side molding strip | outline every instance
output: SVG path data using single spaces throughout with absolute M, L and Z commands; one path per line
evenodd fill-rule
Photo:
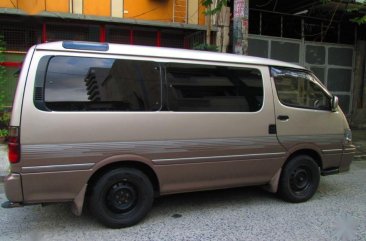
M 322 150 L 323 153 L 328 154 L 340 154 L 344 151 L 341 149 L 328 149 L 326 150 Z
M 29 173 L 48 172 L 68 171 L 83 170 L 87 170 L 91 168 L 96 163 L 84 163 L 82 164 L 74 164 L 58 165 L 38 166 L 22 167 L 22 169 L 21 169 L 23 173 Z
M 241 158 L 245 159 L 254 158 L 264 158 L 262 157 L 272 158 L 280 156 L 281 156 L 287 153 L 284 152 L 279 152 L 275 153 L 263 153 L 253 154 L 233 155 L 217 156 L 197 157 L 176 158 L 158 159 L 154 159 L 153 162 L 159 165 L 172 164 L 178 164 L 185 163 L 188 161 L 189 163 L 193 163 L 202 161 L 206 161 L 210 162 L 217 161 L 217 159 L 219 159 L 223 161 L 228 161 L 234 158 Z

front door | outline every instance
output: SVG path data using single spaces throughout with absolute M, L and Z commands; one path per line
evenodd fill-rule
M 309 149 L 317 151 L 320 155 L 324 156 L 323 161 L 327 166 L 327 160 L 338 158 L 336 159 L 340 160 L 342 149 L 342 143 L 344 131 L 343 121 L 344 115 L 340 109 L 334 112 L 331 111 L 331 95 L 310 72 L 300 70 L 284 69 L 273 67 L 271 69 L 271 79 L 274 84 L 274 96 L 276 119 L 277 134 L 280 142 L 285 148 L 291 152 L 302 149 Z

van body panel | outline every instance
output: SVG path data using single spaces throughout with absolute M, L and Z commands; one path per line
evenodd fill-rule
M 87 181 L 91 174 L 91 170 L 81 170 L 79 171 L 62 171 L 50 172 L 28 173 L 22 173 L 24 201 L 24 203 L 38 203 L 49 202 L 68 201 L 72 201 L 81 190 Z
M 11 125 L 20 126 L 21 162 L 11 164 L 11 173 L 5 180 L 5 192 L 10 201 L 25 203 L 69 202 L 74 201 L 80 214 L 85 191 L 89 181 L 103 168 L 113 164 L 146 164 L 158 178 L 159 195 L 253 185 L 269 185 L 271 190 L 275 192 L 285 163 L 295 152 L 309 150 L 319 154 L 322 169 L 337 168 L 341 171 L 348 170 L 354 151 L 354 145 L 344 142 L 345 129 L 350 129 L 341 110 L 333 111 L 298 108 L 281 103 L 270 71 L 272 66 L 308 73 L 303 67 L 279 61 L 245 56 L 194 51 L 111 44 L 103 51 L 75 49 L 64 49 L 61 42 L 37 45 L 28 52 L 20 77 L 15 98 Z M 36 102 L 45 92 L 49 62 L 54 56 L 102 59 L 109 61 L 113 59 L 126 64 L 138 60 L 153 65 L 160 79 L 161 89 L 153 89 L 161 95 L 160 107 L 154 111 L 148 108 L 144 111 L 108 110 L 64 110 L 39 107 Z M 173 84 L 191 91 L 198 87 L 226 88 L 224 93 L 215 89 L 215 98 L 208 99 L 208 103 L 219 106 L 220 110 L 190 111 L 174 110 L 170 101 Z M 113 61 L 113 66 L 104 69 L 96 64 L 87 66 L 90 71 L 82 74 L 81 83 L 88 83 L 91 72 L 97 69 L 105 74 L 103 82 L 120 69 Z M 231 100 L 239 101 L 241 96 L 261 104 L 253 107 L 252 103 L 239 104 L 229 111 L 223 111 Z M 180 92 L 176 102 L 191 98 L 187 103 L 200 103 L 194 93 Z M 219 74 L 200 78 L 200 70 L 211 71 L 207 66 L 217 69 Z M 95 93 L 95 89 L 84 86 L 88 94 L 86 102 L 99 101 L 91 98 Z M 192 84 L 187 88 L 187 79 L 178 77 L 190 73 Z M 124 90 L 136 88 L 130 78 L 128 84 Z M 244 78 L 233 73 L 244 69 Z M 37 73 L 42 61 L 48 64 Z M 193 65 L 200 65 L 194 70 L 196 75 L 191 74 Z M 219 71 L 233 72 L 223 76 Z M 256 84 L 262 78 L 262 86 Z M 57 72 L 58 64 L 52 70 Z
M 349 170 L 352 160 L 353 157 L 356 152 L 356 148 L 354 144 L 348 143 L 349 144 L 345 145 L 344 146 L 341 163 L 340 162 L 339 172 L 344 172 Z
M 281 167 L 284 161 L 283 157 L 276 158 L 256 159 L 225 161 L 208 162 L 204 163 L 194 163 L 189 165 L 185 164 L 160 165 L 156 167 L 157 172 L 161 183 L 161 195 L 185 192 L 208 190 L 241 186 L 258 185 L 262 185 L 268 183 Z
M 83 164 L 95 163 L 93 170 L 112 162 L 121 161 L 126 161 L 126 157 L 132 158 L 128 161 L 141 161 L 152 167 L 159 179 L 161 193 L 168 193 L 209 189 L 257 183 L 263 184 L 269 181 L 281 166 L 284 161 L 285 149 L 279 144 L 275 134 L 269 134 L 269 126 L 275 122 L 274 115 L 272 90 L 269 82 L 264 80 L 269 78 L 269 72 L 268 67 L 243 64 L 242 66 L 258 69 L 262 75 L 264 96 L 262 108 L 256 112 L 176 112 L 168 111 L 146 112 L 85 112 L 43 111 L 36 108 L 33 102 L 33 89 L 38 61 L 44 56 L 51 54 L 45 51 L 37 51 L 35 55 L 24 97 L 24 109 L 22 117 L 22 171 L 37 170 L 37 168 L 49 165 L 60 170 L 68 170 L 66 165 L 79 167 Z M 36 191 L 30 187 L 35 184 L 36 180 L 41 180 L 45 174 L 27 173 L 25 179 L 33 181 L 32 185 L 24 185 L 25 201 L 31 202 L 43 195 L 30 195 Z M 41 187 L 45 193 L 52 189 L 56 190 L 60 189 L 61 182 L 55 180 L 54 187 L 50 181 L 49 186 Z M 172 172 L 168 174 L 167 170 L 176 170 L 178 165 L 180 170 L 196 170 L 188 181 L 186 172 Z M 70 177 L 74 182 L 75 189 L 72 193 L 77 193 L 84 183 Z M 219 170 L 226 170 L 222 174 L 217 176 Z M 100 54 L 91 56 L 105 57 L 111 58 Z M 260 164 L 261 168 L 256 168 L 254 163 Z M 51 53 L 55 55 L 64 55 L 65 53 Z M 173 186 L 182 188 L 173 191 Z M 223 180 L 222 185 L 218 184 L 218 180 Z M 179 176 L 182 182 L 176 183 Z M 85 171 L 76 169 L 76 173 Z M 203 61 L 201 64 L 212 64 Z M 32 179 L 35 174 L 39 178 Z M 252 174 L 247 176 L 242 173 Z M 42 193 L 42 189 L 36 192 Z
M 276 111 L 277 115 L 289 115 L 289 120 L 285 122 L 278 120 L 276 122 L 278 139 L 282 145 L 292 153 L 293 151 L 302 149 L 308 149 L 308 148 L 297 146 L 301 143 L 309 143 L 308 145 L 310 150 L 317 150 L 321 157 L 323 162 L 322 164 L 323 168 L 336 167 L 340 165 L 343 147 L 343 143 L 344 129 L 343 124 L 337 113 L 333 112 L 319 111 L 311 111 L 303 109 L 298 109 L 284 106 L 276 102 Z
M 40 52 L 50 52 L 54 54 L 63 53 L 67 53 L 67 55 L 76 55 L 80 56 L 80 54 L 85 55 L 92 54 L 109 55 L 107 56 L 120 55 L 126 56 L 130 58 L 136 57 L 141 58 L 153 58 L 170 60 L 174 58 L 175 60 L 180 62 L 189 61 L 189 62 L 196 61 L 203 61 L 215 63 L 238 64 L 243 64 L 243 63 L 260 66 L 282 66 L 290 68 L 305 69 L 304 67 L 298 65 L 270 59 L 266 59 L 257 57 L 232 54 L 220 54 L 207 51 L 187 50 L 172 48 L 155 48 L 144 46 L 140 46 L 136 45 L 131 48 L 131 45 L 115 44 L 108 44 L 109 48 L 108 51 L 95 51 L 91 50 L 69 49 L 65 50 L 62 45 L 62 42 L 52 42 L 54 43 L 41 44 L 36 46 L 36 50 Z
M 23 98 L 24 91 L 26 83 L 28 73 L 32 57 L 36 47 L 34 46 L 29 49 L 29 50 L 23 62 L 20 75 L 19 74 L 18 82 L 14 99 L 13 103 L 11 120 L 10 122 L 10 126 L 20 126 Z
M 22 184 L 21 175 L 16 173 L 10 173 L 9 175 L 5 177 L 4 182 L 4 188 L 8 199 L 12 202 L 23 202 Z

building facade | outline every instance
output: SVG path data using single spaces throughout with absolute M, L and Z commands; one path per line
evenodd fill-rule
M 6 68 L 5 82 L 2 87 L 7 90 L 3 102 L 5 106 L 11 107 L 13 97 L 17 82 L 17 74 L 27 51 L 32 45 L 40 43 L 64 40 L 72 40 L 155 46 L 191 49 L 205 41 L 205 22 L 204 7 L 200 4 L 200 0 L 164 0 L 160 1 L 142 0 L 137 1 L 127 0 L 0 0 L 0 34 L 5 42 L 6 49 L 5 58 L 0 64 Z
M 0 64 L 6 67 L 6 83 L 2 83 L 7 92 L 4 103 L 11 108 L 13 95 L 15 91 L 17 75 L 26 51 L 33 45 L 39 43 L 64 40 L 74 40 L 116 43 L 192 49 L 206 41 L 206 17 L 200 0 L 141 0 L 135 1 L 127 0 L 0 0 L 0 36 L 3 36 L 6 43 L 5 59 Z M 260 0 L 249 0 L 248 41 L 248 55 L 270 58 L 298 64 L 312 70 L 329 90 L 340 98 L 340 105 L 349 118 L 364 110 L 365 114 L 360 117 L 366 116 L 365 57 L 365 29 L 349 21 L 347 8 L 351 8 L 351 4 L 332 1 L 322 4 L 318 1 L 302 0 L 297 1 L 287 0 L 269 2 L 265 4 Z M 234 0 L 228 0 L 228 8 L 225 16 L 230 15 L 229 40 L 233 37 L 232 16 L 234 9 Z M 211 16 L 212 28 L 211 43 L 215 43 L 216 31 L 220 32 L 220 22 L 216 16 Z M 230 42 L 227 52 L 232 52 L 233 48 Z

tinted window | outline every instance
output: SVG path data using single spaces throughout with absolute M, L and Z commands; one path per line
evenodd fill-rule
M 263 89 L 262 78 L 259 70 L 255 69 L 227 67 L 187 64 L 169 64 L 166 69 L 167 80 L 168 84 L 168 98 L 170 110 L 177 111 L 181 111 L 234 112 L 253 112 L 257 111 L 262 107 L 263 101 Z
M 161 90 L 160 69 L 156 63 L 152 62 L 128 60 L 78 57 L 63 57 L 57 56 L 50 59 L 47 69 L 44 88 L 44 100 L 47 108 L 52 110 L 67 111 L 92 111 L 96 110 L 117 111 L 150 111 L 159 110 L 161 105 Z
M 290 106 L 306 108 L 326 110 L 330 110 L 330 98 L 323 90 L 313 76 L 308 73 L 299 71 L 283 69 L 276 68 L 272 68 L 272 74 L 276 87 L 278 97 L 283 104 Z

